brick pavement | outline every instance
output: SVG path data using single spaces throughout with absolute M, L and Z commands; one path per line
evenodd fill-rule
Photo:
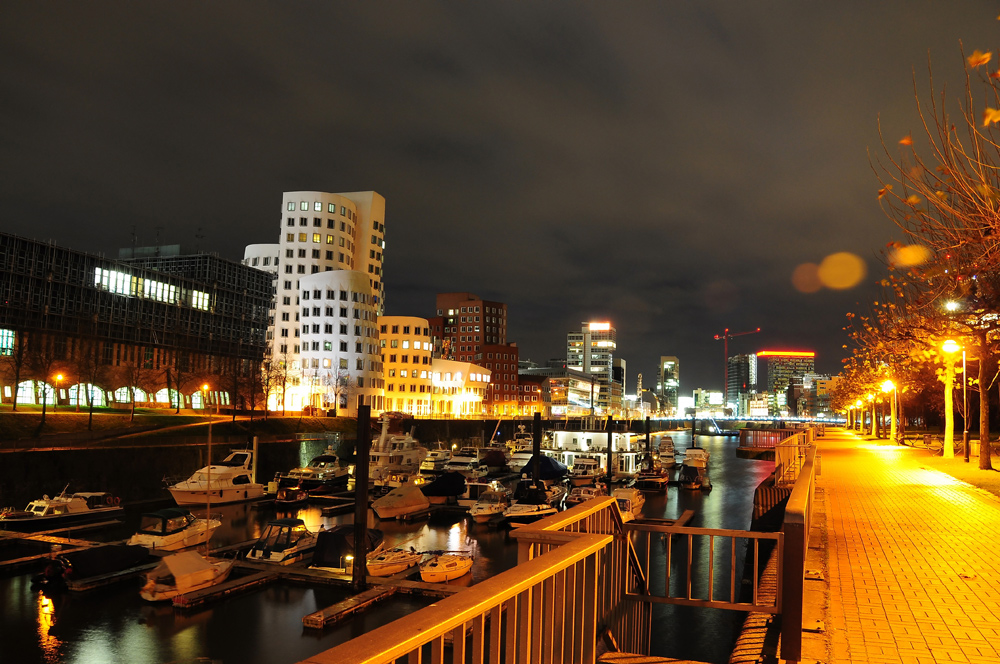
M 919 453 L 909 448 L 880 443 L 834 428 L 818 441 L 822 468 L 817 485 L 825 501 L 829 599 L 826 632 L 830 662 L 871 662 L 899 664 L 925 664 L 960 662 L 997 664 L 1000 660 L 1000 499 L 941 473 L 921 467 Z

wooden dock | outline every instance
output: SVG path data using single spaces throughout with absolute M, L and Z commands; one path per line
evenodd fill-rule
M 257 573 L 229 580 L 220 584 L 174 597 L 173 607 L 187 610 L 198 607 L 208 602 L 218 599 L 272 582 L 278 578 L 277 574 L 271 571 L 262 571 Z
M 389 597 L 398 592 L 398 587 L 391 585 L 379 585 L 336 604 L 307 615 L 302 618 L 303 627 L 314 629 L 322 629 L 326 626 L 337 622 L 366 609 L 372 605 Z

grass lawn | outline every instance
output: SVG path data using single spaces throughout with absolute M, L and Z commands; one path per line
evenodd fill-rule
M 950 459 L 932 455 L 928 452 L 924 452 L 925 456 L 920 458 L 921 464 L 927 468 L 939 471 L 967 483 L 990 492 L 995 495 L 1000 496 L 1000 465 L 1000 457 L 993 455 L 992 460 L 993 470 L 979 470 L 979 457 L 972 457 L 968 463 L 964 462 L 964 457 L 960 456 Z

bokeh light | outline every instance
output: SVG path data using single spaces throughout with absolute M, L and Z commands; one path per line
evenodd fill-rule
M 803 293 L 814 293 L 820 290 L 823 285 L 819 275 L 819 266 L 814 263 L 803 263 L 795 268 L 792 274 L 792 283 L 795 289 Z
M 892 249 L 889 254 L 889 258 L 890 264 L 894 266 L 907 267 L 919 265 L 928 261 L 931 257 L 931 253 L 929 249 L 921 245 L 909 245 L 905 246 L 899 246 Z
M 820 281 L 828 288 L 836 290 L 843 290 L 851 288 L 859 284 L 866 275 L 866 264 L 860 257 L 849 252 L 839 252 L 826 256 L 819 266 L 818 273 Z

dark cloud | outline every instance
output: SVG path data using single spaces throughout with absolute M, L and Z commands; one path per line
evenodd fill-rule
M 877 277 L 877 251 L 894 233 L 877 206 L 867 150 L 879 147 L 878 118 L 890 141 L 919 128 L 912 101 L 912 73 L 923 84 L 929 49 L 937 80 L 958 83 L 961 38 L 969 51 L 996 43 L 996 7 L 986 2 L 788 2 L 329 3 L 307 7 L 257 3 L 5 3 L 0 10 L 0 189 L 5 230 L 109 254 L 132 242 L 178 242 L 238 259 L 245 244 L 274 241 L 282 190 L 377 190 L 387 198 L 386 280 L 390 313 L 430 315 L 437 291 L 466 290 L 510 304 L 510 338 L 538 361 L 564 354 L 565 334 L 593 316 L 614 320 L 631 379 L 641 371 L 648 386 L 659 354 L 680 356 L 684 389 L 721 383 L 722 349 L 711 337 L 725 328 L 764 330 L 732 343 L 737 352 L 778 344 L 817 349 L 821 368 L 835 371 L 840 361 L 843 313 L 870 298 L 867 288 L 802 295 L 789 282 L 794 267 L 842 250 L 860 254 Z

